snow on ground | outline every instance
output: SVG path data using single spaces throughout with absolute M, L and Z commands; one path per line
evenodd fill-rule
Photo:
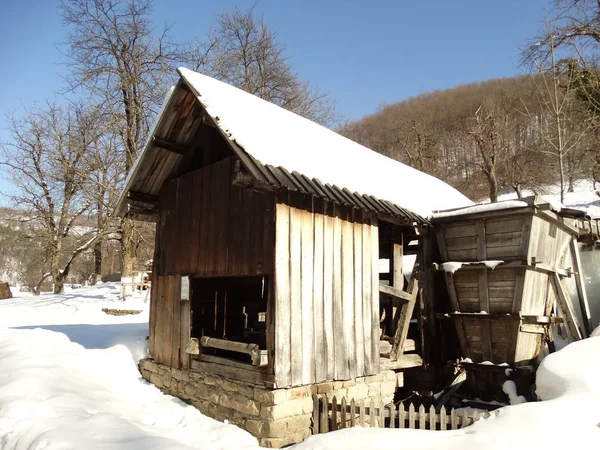
M 144 309 L 141 315 L 109 316 L 100 311 L 102 307 L 123 308 L 123 303 L 118 300 L 119 285 L 111 283 L 99 286 L 77 289 L 62 295 L 43 295 L 39 297 L 23 294 L 18 298 L 0 301 L 0 450 L 112 449 L 238 449 L 257 448 L 256 440 L 242 429 L 206 418 L 194 408 L 160 391 L 140 378 L 136 365 L 137 360 L 145 355 L 148 305 L 138 299 L 128 307 Z M 561 448 L 579 441 L 591 449 L 600 439 L 600 412 L 597 407 L 600 401 L 600 337 L 595 337 L 571 345 L 545 359 L 538 372 L 538 395 L 546 401 L 509 406 L 493 412 L 491 418 L 462 430 L 441 432 L 355 428 L 313 437 L 294 448 L 303 450 L 376 448 L 452 449 Z
M 110 283 L 100 286 L 77 289 L 63 295 L 43 295 L 38 297 L 16 293 L 22 297 L 0 301 L 0 450 L 105 449 L 192 449 L 257 448 L 256 440 L 248 433 L 232 425 L 223 424 L 200 414 L 198 410 L 162 393 L 158 389 L 142 380 L 136 366 L 138 360 L 146 355 L 148 305 L 137 299 L 126 307 L 144 309 L 142 315 L 110 316 L 101 311 L 102 307 L 123 308 L 123 302 L 119 301 L 119 284 Z

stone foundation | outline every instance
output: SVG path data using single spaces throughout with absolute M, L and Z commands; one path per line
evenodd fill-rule
M 224 377 L 186 369 L 176 369 L 145 359 L 140 361 L 139 366 L 142 377 L 155 385 L 164 392 L 180 398 L 198 408 L 203 414 L 221 421 L 225 420 L 246 430 L 257 437 L 261 446 L 278 448 L 287 445 L 300 442 L 311 435 L 311 420 L 313 409 L 312 394 L 326 394 L 330 397 L 334 395 L 338 398 L 345 397 L 349 400 L 353 399 L 388 403 L 392 401 L 396 386 L 396 374 L 392 371 L 385 371 L 376 375 L 358 378 L 356 380 L 327 382 L 285 389 L 269 389 L 228 379 Z

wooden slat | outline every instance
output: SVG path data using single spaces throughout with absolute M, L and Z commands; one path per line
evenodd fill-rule
M 518 232 L 522 232 L 523 220 L 523 216 L 514 218 L 501 220 L 486 220 L 486 232 L 489 234 L 503 233 Z
M 379 342 L 379 336 L 376 335 L 372 325 L 371 317 L 375 302 L 375 300 L 372 296 L 372 280 L 373 282 L 372 271 L 378 271 L 378 266 L 372 267 L 372 236 L 370 230 L 370 219 L 368 213 L 363 212 L 362 231 L 362 320 L 364 331 L 365 374 L 375 374 L 374 359 L 379 357 L 379 350 L 376 355 L 372 353 L 371 339 L 375 339 Z M 379 303 L 377 300 L 377 309 Z M 378 246 L 378 243 L 373 244 Z
M 325 381 L 327 378 L 327 359 L 325 343 L 324 293 L 324 230 L 323 201 L 315 199 L 314 234 L 313 283 L 313 314 L 314 334 L 315 372 L 314 376 L 316 382 Z
M 276 304 L 274 309 L 275 317 L 275 378 L 277 387 L 282 388 L 290 386 L 292 382 L 291 375 L 291 311 L 290 292 L 291 288 L 290 269 L 290 207 L 283 203 L 276 203 L 275 268 L 275 280 Z
M 301 273 L 301 316 L 302 344 L 302 384 L 309 384 L 315 382 L 315 346 L 313 296 L 314 242 L 314 231 L 312 198 L 308 198 L 308 202 L 304 201 L 305 210 L 301 212 L 301 263 L 300 267 Z
M 564 316 L 565 322 L 573 340 L 581 340 L 582 336 L 577 317 L 574 313 L 571 305 L 571 301 L 567 291 L 562 284 L 558 274 L 552 274 L 551 277 L 556 293 L 556 297 L 559 303 L 559 305 Z
M 342 292 L 343 288 L 342 271 L 343 260 L 342 257 L 342 226 L 343 222 L 340 216 L 342 208 L 337 206 L 333 209 L 336 213 L 333 222 L 334 231 L 333 236 L 333 312 L 333 320 L 335 355 L 335 379 L 344 380 L 349 378 L 346 332 L 344 329 L 344 316 L 342 308 L 343 301 Z
M 180 334 L 180 342 L 179 346 L 180 350 L 180 367 L 186 369 L 190 367 L 190 356 L 187 354 L 186 349 L 187 344 L 190 338 L 190 307 L 191 301 L 187 300 L 188 301 L 180 301 L 180 313 L 181 317 Z
M 210 265 L 209 257 L 208 257 L 210 250 L 210 234 L 213 228 L 209 219 L 210 213 L 211 187 L 211 167 L 209 166 L 202 169 L 202 180 L 201 197 L 200 201 L 201 205 L 201 221 L 202 219 L 201 232 L 199 242 L 199 260 L 197 268 L 199 275 L 206 275 L 209 273 Z
M 302 312 L 302 246 L 302 211 L 295 207 L 290 207 L 290 288 L 291 310 L 291 337 L 290 341 L 291 351 L 291 369 L 292 385 L 298 385 L 303 384 L 303 357 Z
M 379 348 L 380 327 L 379 322 L 379 280 L 378 266 L 379 258 L 379 252 L 378 223 L 376 215 L 371 215 L 371 224 L 370 228 L 371 234 L 371 278 L 372 276 L 371 287 L 372 292 L 371 296 L 373 300 L 371 314 L 372 331 L 371 346 L 371 354 L 373 358 L 373 369 L 375 373 L 379 372 L 380 367 Z
M 172 332 L 171 339 L 171 367 L 180 368 L 181 338 L 181 311 L 180 307 L 181 303 L 181 276 L 171 276 L 171 282 L 172 286 L 171 291 L 172 318 L 171 323 Z M 185 258 L 185 262 L 190 259 Z
M 582 316 L 585 333 L 585 337 L 589 337 L 593 331 L 593 327 L 591 313 L 586 291 L 585 284 L 581 262 L 578 243 L 576 238 L 574 235 L 570 241 L 570 249 L 572 258 L 573 268 L 575 272 L 575 278 L 576 286 L 580 309 Z
M 362 282 L 363 260 L 362 237 L 362 212 L 355 210 L 353 212 L 353 230 L 354 246 L 353 250 L 354 262 L 354 324 L 355 332 L 354 336 L 355 340 L 356 370 L 357 376 L 366 375 L 365 370 L 365 361 L 364 344 L 365 338 L 363 322 L 363 287 Z
M 332 216 L 332 205 L 326 202 L 324 206 L 323 245 L 324 250 L 323 259 L 323 316 L 324 332 L 325 364 L 326 380 L 333 380 L 335 377 L 335 363 L 334 320 L 333 295 L 334 288 L 333 275 L 334 253 L 334 220 Z
M 348 362 L 348 378 L 357 378 L 356 351 L 356 342 L 355 321 L 354 308 L 355 304 L 354 299 L 354 243 L 353 228 L 351 210 L 346 209 L 342 226 L 342 255 L 341 259 L 342 265 L 342 313 L 344 320 L 344 338 L 346 345 L 347 358 Z
M 328 412 L 328 401 L 326 393 L 322 398 L 323 411 L 322 411 L 320 428 L 321 432 L 321 433 L 325 433 L 329 431 L 328 422 L 329 417 Z

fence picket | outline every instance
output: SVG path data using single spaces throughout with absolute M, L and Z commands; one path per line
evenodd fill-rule
M 462 412 L 461 428 L 463 428 L 469 425 L 469 419 L 468 414 L 466 408 L 464 408 Z
M 419 417 L 419 429 L 424 430 L 426 429 L 426 416 L 425 407 L 422 405 L 421 404 L 418 411 Z
M 318 434 L 319 434 L 319 415 L 320 411 L 319 404 L 319 398 L 317 394 L 316 394 L 314 395 L 313 396 L 313 413 L 312 417 L 313 427 L 313 435 Z
M 331 430 L 334 431 L 338 429 L 337 423 L 337 399 L 335 395 L 334 395 L 332 399 L 331 406 Z
M 397 405 L 393 403 L 386 405 L 382 400 L 377 403 L 372 398 L 367 406 L 364 399 L 357 400 L 353 398 L 349 401 L 345 396 L 339 397 L 333 396 L 330 401 L 326 393 L 322 395 L 313 395 L 312 431 L 314 435 L 351 427 L 358 425 L 374 428 L 400 428 L 438 430 L 455 430 L 466 427 L 478 421 L 491 417 L 489 412 L 475 410 L 471 416 L 464 407 L 459 415 L 453 407 L 449 412 L 443 405 L 438 413 L 433 405 L 426 408 L 423 404 L 417 409 L 413 403 L 409 404 L 407 410 L 402 401 Z
M 399 407 L 399 428 L 405 428 L 406 426 L 406 411 L 403 402 L 400 402 Z
M 453 408 L 452 407 L 451 414 L 451 429 L 454 430 L 458 429 L 458 416 L 456 410 Z
M 448 420 L 448 418 L 445 406 L 442 406 L 440 410 L 440 430 L 444 431 L 447 430 Z
M 323 408 L 322 406 L 321 421 L 321 425 L 320 427 L 321 433 L 325 433 L 329 431 L 328 426 L 328 401 L 327 394 L 325 394 L 322 398 L 322 402 Z
M 416 417 L 414 405 L 413 403 L 410 403 L 409 407 L 408 412 L 409 429 L 415 429 L 415 425 Z
M 432 404 L 429 409 L 429 425 L 428 429 L 431 430 L 436 430 L 437 426 L 436 425 L 437 422 L 436 417 L 436 413 L 435 408 Z
M 361 427 L 365 427 L 365 406 L 364 399 L 361 399 L 360 402 L 360 416 L 359 420 L 360 424 Z

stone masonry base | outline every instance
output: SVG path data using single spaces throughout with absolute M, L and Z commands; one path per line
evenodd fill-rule
M 186 369 L 177 369 L 156 363 L 150 359 L 140 360 L 139 366 L 142 377 L 166 393 L 178 397 L 199 409 L 203 414 L 221 421 L 226 420 L 248 431 L 258 439 L 261 446 L 278 448 L 287 445 L 300 442 L 311 435 L 311 419 L 313 407 L 312 394 L 327 394 L 330 398 L 334 395 L 339 399 L 344 396 L 348 400 L 354 399 L 388 403 L 392 401 L 396 386 L 396 374 L 392 371 L 385 371 L 375 375 L 358 378 L 354 380 L 328 382 L 285 389 L 269 389 L 228 379 L 224 377 Z

